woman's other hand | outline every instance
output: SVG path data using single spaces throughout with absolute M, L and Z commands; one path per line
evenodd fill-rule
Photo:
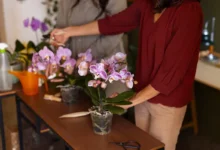
M 45 74 L 46 76 L 49 80 L 55 78 L 56 76 L 56 74 L 58 70 L 58 66 L 56 66 L 49 64 L 46 68 Z
M 82 61 L 83 63 L 83 58 L 81 57 L 77 59 L 76 66 L 77 68 L 79 66 Z

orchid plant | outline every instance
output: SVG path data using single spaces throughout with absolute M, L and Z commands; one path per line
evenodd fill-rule
M 53 79 L 55 78 L 60 79 L 61 83 L 63 81 L 63 86 L 70 85 L 74 85 L 76 82 L 76 80 L 83 76 L 86 76 L 88 72 L 88 68 L 90 63 L 92 62 L 92 57 L 90 48 L 89 50 L 88 50 L 84 53 L 80 53 L 79 56 L 81 60 L 81 63 L 79 64 L 78 71 L 78 76 L 74 71 L 76 67 L 76 60 L 72 58 L 71 59 L 72 54 L 71 50 L 67 48 L 61 47 L 59 47 L 57 51 L 55 53 L 46 47 L 45 47 L 37 53 L 34 53 L 33 57 L 32 58 L 32 64 L 33 65 L 29 66 L 28 71 L 31 72 L 46 71 L 46 67 L 47 69 L 49 65 L 51 67 L 55 73 L 48 77 L 49 79 Z
M 126 59 L 126 55 L 120 52 L 115 54 L 110 58 L 101 60 L 100 62 L 96 62 L 93 58 L 91 53 L 91 49 L 89 49 L 84 53 L 77 54 L 80 62 L 77 66 L 76 64 L 77 61 L 71 57 L 72 53 L 70 49 L 61 47 L 60 46 L 56 52 L 56 54 L 46 47 L 43 48 L 43 49 L 33 55 L 32 60 L 32 65 L 28 69 L 29 72 L 33 72 L 44 71 L 48 68 L 49 64 L 54 70 L 55 74 L 49 77 L 50 79 L 56 77 L 60 78 L 62 76 L 68 83 L 70 85 L 76 84 L 76 81 L 83 78 L 83 83 L 85 84 L 80 84 L 88 95 L 89 95 L 93 103 L 98 109 L 97 111 L 101 114 L 106 111 L 109 111 L 115 114 L 120 114 L 124 113 L 124 109 L 119 106 L 122 105 L 128 105 L 132 103 L 129 100 L 135 93 L 131 90 L 118 94 L 111 98 L 106 96 L 105 91 L 108 85 L 114 82 L 119 81 L 125 84 L 130 89 L 132 89 L 134 84 L 134 78 L 133 80 L 134 75 L 129 72 L 127 68 Z
M 115 54 L 115 55 L 108 59 L 104 59 L 99 63 L 91 64 L 89 68 L 90 75 L 87 76 L 86 83 L 87 88 L 85 88 L 86 93 L 91 97 L 92 101 L 95 106 L 98 106 L 98 112 L 102 114 L 103 112 L 107 110 L 115 114 L 120 114 L 124 113 L 125 110 L 122 108 L 118 106 L 123 105 L 128 105 L 132 103 L 128 100 L 134 95 L 134 92 L 131 90 L 118 94 L 114 97 L 110 98 L 105 96 L 105 89 L 107 88 L 108 84 L 110 84 L 116 81 L 119 81 L 125 84 L 126 84 L 129 89 L 132 89 L 134 84 L 134 78 L 133 80 L 134 75 L 129 72 L 127 68 L 126 59 L 126 55 L 120 52 Z

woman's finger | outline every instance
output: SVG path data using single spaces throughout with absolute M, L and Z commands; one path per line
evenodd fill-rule
M 50 34 L 50 35 L 51 40 L 53 38 L 55 33 L 59 31 L 60 30 L 55 28 Z
M 82 61 L 82 57 L 78 58 L 76 63 L 76 67 L 78 67 L 83 60 Z
M 48 76 L 49 78 L 49 64 L 46 68 L 45 74 L 47 78 Z
M 53 71 L 53 67 L 50 63 L 49 68 L 49 73 L 51 76 L 54 72 Z

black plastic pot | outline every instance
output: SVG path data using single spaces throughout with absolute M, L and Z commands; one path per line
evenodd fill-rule
M 68 103 L 68 104 L 72 103 L 76 103 L 78 102 L 80 97 L 81 87 L 75 86 L 70 86 L 66 87 L 62 87 L 61 90 L 61 94 L 62 100 L 64 103 Z

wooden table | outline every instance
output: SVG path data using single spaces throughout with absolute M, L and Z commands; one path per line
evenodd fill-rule
M 6 150 L 5 136 L 4 125 L 3 111 L 2 106 L 2 100 L 6 97 L 15 95 L 17 91 L 21 90 L 21 85 L 19 84 L 15 84 L 12 89 L 12 90 L 4 92 L 0 92 L 0 127 L 1 131 L 2 145 L 2 150 Z
M 23 150 L 23 146 L 21 116 L 20 103 L 23 103 L 39 117 L 42 121 L 48 125 L 48 127 L 62 139 L 63 139 L 68 146 L 72 149 L 79 150 L 120 150 L 123 148 L 109 143 L 110 142 L 124 142 L 130 140 L 138 141 L 142 145 L 141 150 L 155 150 L 163 148 L 164 144 L 160 142 L 128 121 L 119 116 L 114 116 L 112 130 L 110 134 L 103 136 L 97 135 L 93 133 L 92 125 L 91 121 L 90 116 L 82 117 L 78 118 L 60 119 L 58 117 L 64 114 L 86 110 L 91 106 L 88 100 L 80 100 L 80 102 L 76 104 L 69 105 L 62 103 L 48 101 L 43 99 L 44 93 L 46 92 L 42 91 L 37 95 L 33 96 L 27 96 L 21 91 L 16 93 L 16 101 L 18 113 L 18 121 L 20 144 L 20 150 Z

